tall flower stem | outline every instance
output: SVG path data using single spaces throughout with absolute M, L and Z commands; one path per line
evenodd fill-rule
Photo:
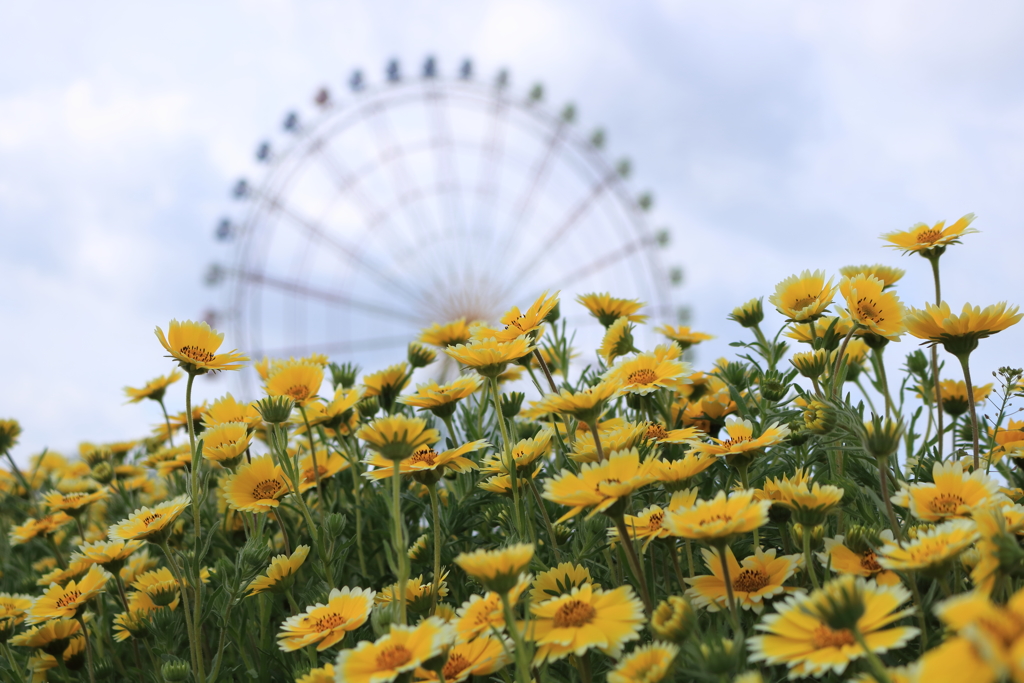
M 325 502 L 321 482 L 320 471 L 318 465 L 315 449 L 315 442 L 313 433 L 304 406 L 299 405 L 300 412 L 303 418 L 308 435 L 312 466 L 316 483 L 317 495 L 319 501 L 320 517 L 321 526 L 323 525 L 325 510 Z
M 604 462 L 606 458 L 600 438 L 598 430 L 597 419 L 589 420 L 587 424 L 591 431 L 594 437 L 595 448 L 599 458 L 598 462 Z
M 880 348 L 873 351 L 877 361 L 878 373 L 878 378 L 881 384 L 885 401 L 886 417 L 889 417 L 894 408 L 892 402 L 885 366 L 883 353 L 883 349 Z
M 541 512 L 553 551 L 555 552 L 556 559 L 560 559 L 560 552 L 554 528 L 539 492 L 531 477 L 528 474 L 525 479 L 537 505 Z
M 653 611 L 644 569 L 640 562 L 633 544 L 633 540 L 625 523 L 624 514 L 620 512 L 614 519 L 619 537 L 620 543 L 624 550 L 631 568 L 637 578 L 646 615 L 649 619 Z
M 742 641 L 744 636 L 736 605 L 732 581 L 729 570 L 726 550 L 727 546 L 724 541 L 720 541 L 715 545 L 723 572 L 723 580 L 725 584 L 728 605 L 733 624 L 734 632 L 737 637 Z
M 173 433 L 168 415 L 162 395 L 158 400 L 160 406 L 164 417 L 167 430 L 168 445 L 172 448 L 174 447 L 173 440 Z M 190 383 L 191 381 L 191 373 L 190 375 Z
M 748 476 L 749 462 L 743 462 L 741 465 L 738 461 L 736 467 L 739 474 L 742 487 L 745 490 L 749 489 Z M 760 548 L 759 529 L 755 528 L 753 531 L 753 544 L 755 549 Z M 739 456 L 742 458 L 745 456 Z
M 688 570 L 689 578 L 695 578 L 695 567 L 693 555 L 692 540 L 690 539 L 685 539 L 685 546 L 687 557 Z
M 890 524 L 895 538 L 898 543 L 902 544 L 902 536 L 901 529 L 896 517 L 891 499 L 888 490 L 887 464 L 880 457 L 878 460 L 881 496 L 885 503 Z
M 494 376 L 489 379 L 493 401 L 502 439 L 502 461 L 510 462 L 509 468 L 511 489 L 513 494 L 513 501 L 518 531 L 522 535 L 526 530 L 526 522 L 519 490 L 517 471 L 511 452 L 511 443 L 508 435 L 504 417 L 501 410 L 500 393 L 497 380 Z
M 393 534 L 393 544 L 398 574 L 397 583 L 399 610 L 399 623 L 403 625 L 407 624 L 406 587 L 408 577 L 406 547 L 404 540 L 404 530 L 401 515 L 401 487 L 400 460 L 395 459 L 393 463 L 392 492 Z
M 858 644 L 864 651 L 874 677 L 878 683 L 891 683 L 891 680 L 883 664 L 876 654 L 869 648 L 858 626 L 854 625 L 851 631 L 854 638 Z
M 196 680 L 205 680 L 201 650 L 190 612 L 190 600 L 187 588 L 178 565 L 166 541 L 162 540 L 159 544 L 167 560 L 169 568 L 178 584 L 183 604 L 183 613 L 185 617 L 187 634 L 189 639 L 191 662 Z
M 516 683 L 528 683 L 530 679 L 529 660 L 523 635 L 518 626 L 514 616 L 507 592 L 500 593 L 507 632 L 512 636 L 515 647 L 516 677 Z
M 86 653 L 88 674 L 90 683 L 95 683 L 95 679 L 93 657 L 93 646 L 88 634 L 87 628 L 82 615 L 78 614 L 76 617 L 81 626 L 82 632 L 85 638 L 86 644 Z M 57 656 L 63 659 L 63 652 Z
M 441 533 L 439 509 L 439 503 L 436 483 L 428 485 L 428 489 L 432 512 L 433 532 L 433 582 L 431 602 L 431 616 L 435 613 L 436 609 L 441 576 Z
M 353 487 L 353 492 L 355 504 L 356 528 L 356 539 L 358 559 L 360 568 L 360 572 L 363 577 L 368 577 L 364 550 L 363 546 L 362 527 L 362 506 L 361 483 L 361 474 L 359 470 L 359 460 L 357 454 L 352 465 Z
M 943 456 L 944 436 L 943 422 L 944 418 L 942 406 L 942 398 L 940 382 L 937 347 L 933 346 L 931 350 L 931 360 L 934 389 L 935 410 L 937 415 L 938 447 L 937 454 L 940 462 Z M 927 257 L 931 264 L 935 288 L 936 305 L 941 305 L 941 288 L 939 270 L 939 256 Z M 978 465 L 976 450 L 975 463 L 975 469 Z M 968 393 L 971 394 L 971 386 L 968 382 Z
M 21 668 L 14 656 L 13 653 L 6 642 L 1 644 L 2 645 L 11 670 L 16 678 L 17 683 L 23 683 L 24 679 Z
M 673 540 L 669 539 L 668 548 L 669 553 L 680 591 L 686 591 L 686 584 L 684 580 L 678 558 L 678 551 Z
M 834 399 L 839 389 L 838 375 L 841 364 L 844 359 L 847 347 L 850 340 L 858 328 L 857 324 L 853 324 L 849 333 L 844 338 L 838 350 L 835 363 L 833 368 L 831 380 L 831 386 L 829 396 Z
M 290 542 L 286 526 L 278 509 L 273 507 L 272 512 L 281 530 L 285 553 L 290 556 L 291 554 L 291 549 Z
M 200 504 L 202 496 L 200 489 L 200 471 L 202 464 L 202 455 L 196 452 L 196 442 L 191 397 L 195 373 L 189 371 L 186 389 L 186 419 L 190 443 L 191 461 L 191 488 L 190 492 L 195 538 L 194 556 L 196 564 L 194 573 L 198 576 L 201 559 L 201 521 Z M 192 626 L 195 651 L 195 676 L 197 683 L 205 683 L 204 665 L 200 639 L 202 588 L 200 580 L 195 589 L 192 622 Z M 183 582 L 179 579 L 182 595 L 186 594 L 186 588 Z M 184 608 L 188 610 L 187 600 Z
M 819 589 L 820 585 L 813 567 L 813 557 L 810 544 L 811 536 L 811 529 L 803 526 L 802 533 L 803 547 L 805 559 L 805 563 L 812 585 L 815 590 Z
M 976 404 L 972 381 L 969 368 L 969 352 L 956 355 L 962 366 L 965 379 L 967 397 L 972 425 L 973 453 L 974 470 L 977 471 L 979 467 L 980 457 L 980 450 L 979 427 L 976 408 Z M 941 405 L 938 411 L 941 416 Z M 940 435 L 941 433 L 941 421 L 940 423 Z

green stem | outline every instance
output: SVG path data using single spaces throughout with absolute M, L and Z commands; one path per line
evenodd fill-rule
M 537 505 L 541 512 L 550 541 L 553 550 L 557 559 L 560 559 L 560 552 L 554 528 L 539 492 L 535 484 L 528 473 L 525 479 Z
M 326 505 L 324 500 L 319 469 L 315 449 L 315 442 L 313 433 L 304 407 L 300 403 L 299 407 L 308 435 L 312 466 L 316 484 L 317 496 L 319 501 L 320 521 L 322 526 L 324 522 L 324 510 Z
M 228 630 L 226 627 L 221 629 L 216 656 L 214 660 L 213 667 L 210 678 L 211 681 L 217 681 L 219 672 L 223 659 L 226 642 L 226 634 Z M 227 625 L 234 599 L 232 595 L 225 610 L 224 619 L 225 626 Z
M 577 667 L 576 667 L 579 674 L 581 683 L 592 683 L 593 674 L 590 659 L 590 655 L 589 650 L 580 655 L 575 657 Z
M 442 419 L 453 442 L 457 442 L 458 440 L 457 433 L 455 429 L 454 424 L 452 420 L 452 415 L 445 415 Z
M 868 647 L 860 630 L 855 624 L 851 631 L 856 641 L 864 651 L 869 664 L 872 670 L 874 677 L 878 683 L 891 683 L 891 680 L 883 664 L 876 654 Z
M 86 654 L 88 674 L 90 683 L 95 683 L 95 679 L 93 657 L 93 646 L 88 633 L 86 625 L 80 613 L 76 618 L 81 626 L 82 632 L 86 642 Z M 63 660 L 63 652 L 57 655 L 58 659 Z
M 695 578 L 695 567 L 693 555 L 692 543 L 691 539 L 686 538 L 685 541 L 685 545 L 687 557 L 688 570 L 689 578 Z
M 168 440 L 168 444 L 170 448 L 174 448 L 173 439 L 173 435 L 168 413 L 162 396 L 158 401 L 158 402 L 162 410 L 167 430 Z M 190 376 L 190 382 L 191 380 L 191 374 Z
M 22 670 L 8 644 L 5 641 L 2 645 L 11 670 L 17 678 L 15 679 L 19 683 L 24 683 L 24 677 L 22 673 Z
M 516 623 L 507 592 L 500 593 L 507 632 L 511 635 L 515 645 L 516 679 L 517 683 L 529 683 L 530 677 L 528 654 L 523 636 Z
M 393 525 L 393 544 L 398 574 L 396 585 L 398 593 L 397 597 L 399 605 L 399 623 L 403 625 L 407 624 L 406 589 L 407 576 L 406 565 L 406 556 L 407 550 L 403 539 L 404 535 L 401 514 L 401 491 L 400 460 L 393 460 L 392 503 Z
M 431 616 L 435 613 L 436 609 L 441 577 L 441 531 L 439 509 L 439 504 L 436 483 L 428 485 L 428 489 L 432 511 L 432 516 L 434 536 L 433 561 L 433 582 L 431 604 Z
M 508 435 L 504 417 L 501 411 L 500 393 L 496 377 L 490 377 L 489 382 L 491 387 L 494 406 L 502 439 L 502 461 L 510 463 L 508 467 L 510 475 L 510 482 L 513 495 L 513 501 L 516 518 L 517 530 L 521 537 L 526 531 L 526 522 L 519 490 L 517 469 L 511 452 L 512 446 Z
M 725 585 L 728 605 L 733 624 L 735 636 L 742 641 L 744 636 L 735 601 L 734 591 L 731 576 L 730 576 L 726 550 L 727 546 L 725 542 L 719 542 L 716 547 L 723 572 L 723 578 Z
M 935 399 L 935 407 L 937 415 L 938 446 L 937 459 L 941 462 L 943 456 L 944 436 L 943 424 L 944 418 L 942 406 L 942 398 L 940 382 L 937 348 L 933 346 L 931 350 L 931 360 Z M 941 285 L 939 269 L 939 256 L 927 257 L 932 268 L 935 291 L 935 305 L 941 305 Z M 967 386 L 968 395 L 972 394 L 970 382 Z M 977 455 L 975 461 L 975 468 L 978 469 Z
M 878 460 L 881 496 L 885 503 L 890 524 L 896 541 L 902 545 L 902 537 L 901 528 L 897 520 L 891 499 L 889 495 L 888 489 L 887 464 L 881 459 Z
M 678 558 L 678 551 L 673 540 L 669 539 L 667 546 L 680 591 L 682 592 L 686 590 L 686 584 L 684 580 Z
M 12 469 L 26 492 L 26 496 L 31 504 L 33 490 L 29 485 L 27 480 L 21 471 L 17 466 L 9 450 L 5 450 L 4 453 Z
M 810 542 L 812 530 L 805 526 L 802 529 L 803 550 L 804 550 L 806 568 L 814 590 L 820 589 L 820 585 L 813 567 L 813 559 Z
M 735 465 L 740 477 L 741 485 L 745 491 L 749 489 L 748 474 L 749 463 L 744 463 Z M 753 543 L 755 550 L 760 547 L 759 530 L 760 529 L 756 528 L 753 531 Z
M 630 535 L 624 519 L 624 514 L 620 513 L 614 517 L 619 539 L 631 568 L 637 578 L 646 615 L 649 619 L 653 611 L 645 573 L 637 555 L 634 545 L 635 540 Z
M 361 574 L 365 579 L 369 576 L 367 570 L 363 545 L 362 530 L 362 507 L 361 484 L 361 474 L 359 470 L 359 461 L 357 456 L 352 466 L 352 471 L 354 483 L 355 512 L 356 518 L 356 538 L 358 558 Z
M 284 546 L 285 554 L 289 556 L 291 555 L 291 548 L 288 534 L 286 526 L 278 509 L 276 508 L 272 508 L 272 512 L 281 530 Z
M 594 438 L 595 448 L 599 458 L 598 462 L 604 462 L 606 458 L 598 431 L 597 420 L 595 419 L 587 422 L 588 425 Z
M 199 668 L 198 661 L 200 657 L 198 647 L 198 641 L 190 608 L 190 598 L 179 567 L 165 539 L 164 540 L 158 544 L 164 553 L 173 576 L 178 584 L 183 604 L 183 613 L 185 617 L 187 635 L 189 639 L 191 662 L 194 672 L 198 672 Z
M 193 417 L 191 396 L 195 374 L 189 371 L 186 389 L 186 418 L 190 442 L 191 460 L 191 488 L 190 492 L 195 538 L 194 556 L 196 565 L 195 572 L 198 577 L 201 558 L 201 521 L 200 504 L 202 497 L 200 489 L 200 470 L 202 466 L 202 455 L 196 452 L 195 425 Z M 202 587 L 199 580 L 195 589 L 192 621 L 193 635 L 195 642 L 195 668 L 194 672 L 197 683 L 205 683 L 205 665 L 200 642 Z M 183 581 L 179 581 L 183 597 L 187 591 Z
M 844 338 L 838 350 L 836 361 L 833 368 L 831 380 L 831 386 L 829 394 L 830 398 L 835 398 L 839 386 L 838 375 L 841 364 L 844 359 L 846 349 L 849 341 L 852 337 L 858 326 L 853 324 L 849 333 Z
M 883 348 L 873 350 L 876 357 L 878 372 L 878 378 L 881 384 L 885 401 L 886 415 L 888 418 L 895 409 L 892 402 L 887 376 L 884 359 Z
M 977 471 L 979 467 L 980 457 L 979 427 L 976 409 L 976 405 L 972 381 L 969 368 L 969 353 L 964 353 L 957 356 L 962 366 L 965 379 L 966 389 L 972 425 L 973 451 L 974 470 Z M 939 410 L 941 416 L 941 406 Z

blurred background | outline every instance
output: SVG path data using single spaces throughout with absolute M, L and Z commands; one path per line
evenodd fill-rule
M 73 454 L 78 442 L 138 438 L 161 418 L 156 403 L 125 406 L 122 386 L 138 385 L 173 368 L 153 334 L 154 326 L 224 310 L 227 292 L 204 284 L 211 263 L 231 263 L 233 247 L 214 237 L 221 218 L 245 216 L 231 192 L 240 176 L 258 182 L 268 171 L 254 156 L 262 140 L 282 140 L 282 124 L 291 111 L 310 112 L 320 87 L 344 95 L 354 69 L 362 69 L 368 86 L 381 86 L 391 59 L 411 78 L 432 55 L 439 74 L 451 80 L 468 57 L 480 82 L 508 69 L 509 91 L 522 101 L 535 83 L 544 83 L 543 107 L 556 115 L 573 102 L 580 137 L 602 127 L 607 160 L 631 159 L 630 193 L 655 199 L 645 218 L 652 231 L 667 227 L 672 237 L 657 256 L 666 273 L 679 266 L 682 278 L 671 297 L 689 310 L 689 325 L 719 337 L 696 348 L 697 367 L 710 366 L 743 331 L 724 317 L 734 306 L 772 291 L 776 282 L 800 270 L 879 262 L 908 269 L 898 289 L 905 303 L 919 306 L 932 295 L 928 263 L 884 249 L 879 234 L 976 212 L 979 231 L 943 256 L 944 297 L 953 304 L 1024 303 L 1021 272 L 1024 165 L 1024 6 L 1011 2 L 775 2 L 581 1 L 375 2 L 180 2 L 160 7 L 135 3 L 3 4 L 0 18 L 0 353 L 5 362 L 0 387 L 0 417 L 16 417 L 25 429 L 15 453 L 22 460 L 46 447 Z M 984 341 L 972 364 L 979 385 L 1000 365 L 1022 365 L 1023 325 Z M 199 397 L 216 396 L 236 387 L 224 377 L 197 381 Z M 917 346 L 910 338 L 889 348 L 892 370 Z M 615 292 L 623 273 L 610 269 L 603 288 Z M 169 403 L 180 406 L 183 382 L 169 390 Z M 576 306 L 572 287 L 563 290 L 563 310 Z M 226 348 L 240 346 L 225 322 Z

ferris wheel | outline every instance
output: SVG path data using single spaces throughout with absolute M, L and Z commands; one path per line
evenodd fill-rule
M 433 58 L 427 58 L 416 76 L 407 77 L 396 60 L 388 63 L 381 83 L 371 83 L 356 69 L 339 95 L 323 87 L 315 95 L 308 111 L 287 113 L 280 139 L 259 144 L 255 157 L 264 168 L 259 183 L 240 179 L 231 191 L 244 208 L 239 217 L 222 219 L 214 234 L 231 252 L 206 272 L 207 284 L 227 286 L 223 306 L 206 314 L 213 323 L 230 328 L 232 344 L 254 358 L 299 356 L 319 352 L 377 370 L 404 357 L 404 348 L 428 324 L 459 319 L 494 321 L 512 305 L 526 306 L 543 291 L 562 290 L 562 314 L 578 331 L 574 345 L 585 350 L 597 347 L 603 330 L 572 299 L 578 294 L 599 290 L 643 301 L 653 322 L 676 322 L 686 314 L 673 303 L 672 288 L 681 281 L 681 270 L 663 265 L 660 250 L 669 243 L 669 231 L 649 226 L 652 197 L 629 190 L 630 161 L 609 162 L 604 155 L 605 133 L 599 129 L 587 135 L 578 129 L 576 108 L 570 104 L 556 112 L 547 107 L 541 84 L 517 93 L 505 71 L 483 81 L 467 59 L 452 77 L 443 76 Z

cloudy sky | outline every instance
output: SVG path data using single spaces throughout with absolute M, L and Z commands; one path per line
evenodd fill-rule
M 707 362 L 724 353 L 737 331 L 724 317 L 727 310 L 799 270 L 881 261 L 909 269 L 900 296 L 916 305 L 930 295 L 928 263 L 882 249 L 879 233 L 976 212 L 979 231 L 943 257 L 946 297 L 953 303 L 1024 302 L 1019 262 L 1024 246 L 1024 46 L 1019 39 L 1024 6 L 1014 2 L 776 2 L 584 1 L 320 2 L 5 3 L 0 11 L 0 349 L 4 361 L 0 416 L 19 418 L 25 430 L 18 457 L 49 447 L 72 452 L 79 441 L 135 438 L 159 416 L 153 405 L 124 406 L 121 389 L 171 369 L 151 330 L 173 318 L 196 318 L 223 296 L 201 284 L 207 264 L 221 256 L 211 234 L 218 218 L 233 208 L 227 192 L 236 177 L 254 172 L 253 148 L 324 83 L 338 85 L 358 65 L 377 78 L 389 57 L 414 65 L 435 54 L 444 70 L 471 55 L 482 74 L 508 66 L 517 85 L 543 80 L 552 102 L 577 102 L 584 126 L 603 125 L 610 133 L 610 153 L 634 159 L 634 187 L 656 194 L 655 220 L 674 229 L 669 261 L 683 265 L 686 280 L 679 294 L 693 309 L 693 326 L 720 336 L 699 357 Z M 1001 364 L 1022 364 L 1023 325 L 985 342 L 975 373 L 982 378 Z M 230 386 L 204 382 L 198 391 L 212 397 Z M 891 356 L 913 350 L 905 340 Z

